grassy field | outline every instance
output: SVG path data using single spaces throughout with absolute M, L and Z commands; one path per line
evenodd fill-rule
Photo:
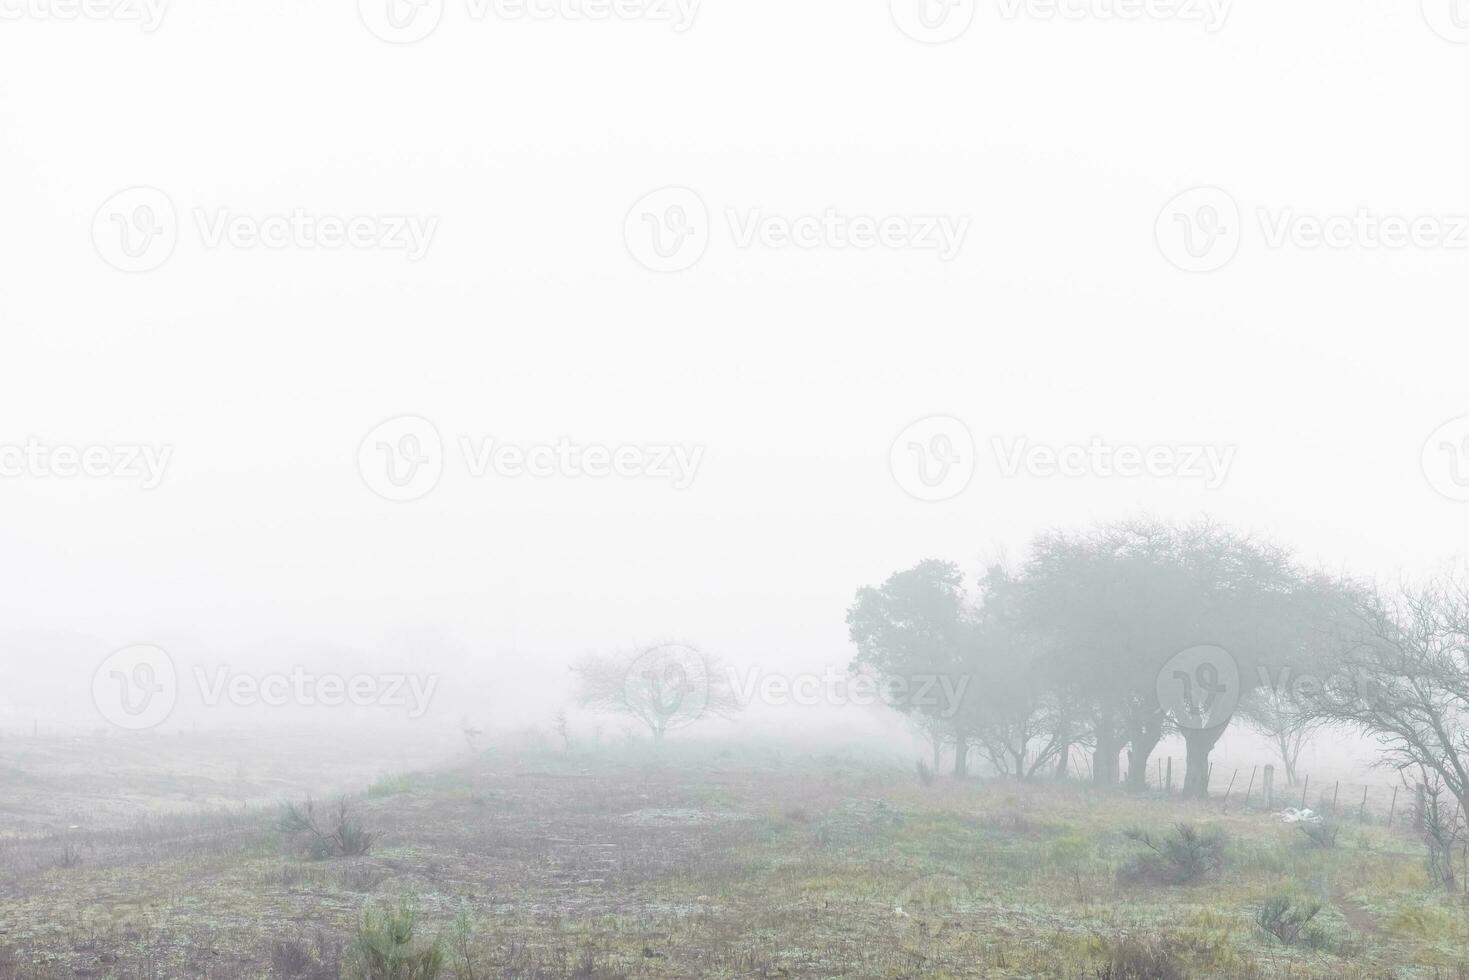
M 1469 977 L 1469 916 L 1463 903 L 1430 884 L 1421 843 L 1375 823 L 1345 822 L 1333 847 L 1321 848 L 1271 814 L 1058 785 L 919 779 L 913 770 L 844 751 L 670 742 L 589 753 L 499 747 L 431 771 L 346 779 L 353 819 L 376 837 L 365 856 L 313 858 L 297 835 L 280 829 L 277 806 L 222 802 L 223 790 L 192 806 L 87 812 L 60 793 L 46 794 L 54 814 L 0 806 L 0 977 L 335 977 L 350 960 L 354 936 L 367 913 L 410 906 L 417 915 L 416 944 L 441 943 L 445 977 L 1230 977 L 1356 978 Z M 1141 827 L 1159 845 L 1179 822 L 1228 835 L 1221 861 L 1182 881 L 1127 831 Z M 1322 904 L 1305 935 L 1289 946 L 1257 925 L 1255 911 L 1277 894 Z M 11 758 L 0 772 L 0 800 L 12 801 L 37 779 Z M 305 788 L 292 783 L 282 795 L 304 800 Z M 314 780 L 323 800 L 330 780 Z

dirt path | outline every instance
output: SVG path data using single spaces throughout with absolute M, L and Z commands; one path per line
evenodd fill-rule
M 1351 899 L 1342 886 L 1334 885 L 1331 891 L 1332 900 L 1346 920 L 1350 928 L 1355 932 L 1371 935 L 1380 934 L 1382 930 L 1378 926 L 1376 917 Z

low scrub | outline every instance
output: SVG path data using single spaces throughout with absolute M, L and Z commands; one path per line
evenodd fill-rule
M 308 799 L 302 807 L 291 803 L 283 804 L 277 827 L 286 836 L 302 842 L 303 849 L 312 859 L 321 860 L 333 857 L 356 857 L 368 855 L 380 836 L 367 830 L 351 816 L 348 804 L 344 799 L 339 801 L 331 813 L 325 817 L 319 815 L 313 802 Z
M 1128 937 L 1109 944 L 1104 965 L 1095 971 L 1096 980 L 1184 980 L 1189 976 L 1181 956 L 1165 939 L 1141 939 Z
M 444 970 L 445 956 L 439 941 L 426 942 L 417 938 L 417 914 L 409 903 L 405 902 L 397 908 L 367 913 L 354 934 L 343 975 L 349 980 L 436 980 Z
M 1142 829 L 1132 829 L 1124 832 L 1127 839 L 1143 845 L 1149 851 L 1134 858 L 1119 870 L 1119 878 L 1124 881 L 1157 884 L 1187 884 L 1217 871 L 1222 867 L 1228 842 L 1227 834 L 1218 827 L 1201 827 L 1181 821 L 1167 835 L 1157 838 Z
M 1298 900 L 1286 895 L 1276 895 L 1268 899 L 1255 913 L 1255 921 L 1261 929 L 1272 935 L 1285 945 L 1292 946 L 1310 938 L 1309 925 L 1322 909 L 1322 903 L 1317 900 Z
M 1336 820 L 1327 819 L 1319 822 L 1302 822 L 1296 824 L 1297 830 L 1301 835 L 1306 846 L 1315 849 L 1327 850 L 1335 848 L 1340 830 L 1340 825 Z

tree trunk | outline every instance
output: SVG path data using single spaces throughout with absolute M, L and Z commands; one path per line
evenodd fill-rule
M 1099 733 L 1093 760 L 1093 783 L 1097 786 L 1109 787 L 1117 785 L 1119 771 L 1119 753 L 1122 747 L 1119 739 Z
M 1209 754 L 1228 726 L 1223 725 L 1212 729 L 1202 730 L 1184 729 L 1183 733 L 1187 749 L 1187 762 L 1183 792 L 1183 796 L 1202 799 L 1208 797 Z
M 963 778 L 968 776 L 967 754 L 969 748 L 966 736 L 961 734 L 956 737 L 955 744 L 955 754 L 953 774 L 956 778 Z
M 1147 789 L 1146 776 L 1151 754 L 1160 740 L 1161 734 L 1150 733 L 1135 735 L 1129 747 L 1129 766 L 1127 782 L 1127 790 L 1134 792 L 1141 792 Z
M 1069 759 L 1071 750 L 1071 746 L 1069 742 L 1064 742 L 1060 748 L 1055 773 L 1055 779 L 1059 781 L 1065 781 L 1069 775 Z

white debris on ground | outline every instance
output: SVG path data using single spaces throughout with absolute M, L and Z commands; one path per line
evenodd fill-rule
M 1279 814 L 1283 822 L 1288 824 L 1301 823 L 1320 824 L 1323 818 L 1310 809 L 1287 808 Z

